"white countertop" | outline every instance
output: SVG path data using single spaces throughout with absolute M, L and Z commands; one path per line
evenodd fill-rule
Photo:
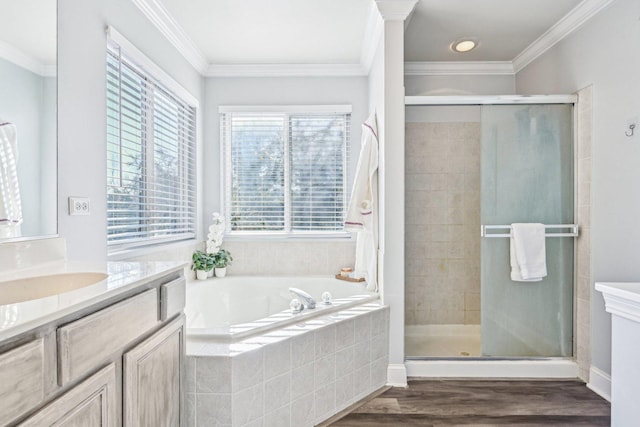
M 12 304 L 0 305 L 0 342 L 53 321 L 57 319 L 88 307 L 109 298 L 128 291 L 171 272 L 183 269 L 188 264 L 181 262 L 113 262 L 97 264 L 66 262 L 56 262 L 31 268 L 0 274 L 0 281 L 13 280 L 29 277 L 76 272 L 101 272 L 109 274 L 107 278 L 94 284 L 68 292 L 42 298 Z
M 640 282 L 595 282 L 595 289 L 603 293 L 605 300 L 606 310 L 611 313 L 640 323 Z

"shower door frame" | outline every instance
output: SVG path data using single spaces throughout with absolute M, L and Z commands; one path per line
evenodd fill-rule
M 472 358 L 450 357 L 404 357 L 408 376 L 425 377 L 505 377 L 578 378 L 576 328 L 577 282 L 576 262 L 577 245 L 573 246 L 573 288 L 572 357 L 494 358 L 476 357 Z M 578 95 L 550 94 L 552 95 L 485 95 L 405 96 L 405 107 L 434 106 L 524 105 L 531 104 L 573 104 L 572 124 L 573 140 L 573 195 L 574 213 L 573 224 L 577 224 L 577 156 L 577 133 L 576 129 Z

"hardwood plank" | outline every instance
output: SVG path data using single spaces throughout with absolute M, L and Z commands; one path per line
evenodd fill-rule
M 496 425 L 539 426 L 553 425 L 582 426 L 607 426 L 610 422 L 610 404 L 587 388 L 583 382 L 568 380 L 517 380 L 411 380 L 408 388 L 393 388 L 355 409 L 348 415 L 331 425 L 340 427 L 401 425 L 440 426 L 468 425 L 481 426 Z
M 331 425 L 337 427 L 386 427 L 409 426 L 431 426 L 435 427 L 466 426 L 480 427 L 499 426 L 513 426 L 526 427 L 549 426 L 610 426 L 610 418 L 605 416 L 598 417 L 586 416 L 546 416 L 542 415 L 532 416 L 506 416 L 502 417 L 496 416 L 430 416 L 411 414 L 351 414 Z

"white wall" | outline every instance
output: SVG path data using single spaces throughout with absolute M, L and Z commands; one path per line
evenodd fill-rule
M 367 115 L 368 98 L 366 77 L 268 77 L 244 78 L 207 78 L 205 84 L 204 136 L 205 140 L 204 149 L 204 215 L 203 219 L 205 228 L 209 226 L 212 212 L 221 210 L 221 186 L 220 159 L 221 155 L 218 107 L 224 105 L 331 105 L 347 104 L 352 105 L 352 130 L 351 137 L 352 145 L 351 172 L 355 169 L 360 148 L 361 126 Z
M 593 83 L 592 190 L 592 249 L 591 268 L 594 281 L 637 281 L 640 276 L 640 170 L 640 133 L 631 139 L 624 136 L 629 119 L 640 117 L 640 88 L 638 84 L 640 73 L 640 57 L 637 51 L 637 44 L 640 39 L 640 3 L 636 0 L 617 0 L 583 26 L 516 75 L 516 88 L 518 94 L 549 93 L 572 93 Z M 610 374 L 611 350 L 610 316 L 605 312 L 602 295 L 594 291 L 592 286 L 592 333 L 591 338 L 592 366 Z
M 106 40 L 105 27 L 110 24 L 198 99 L 202 99 L 203 79 L 164 37 L 155 28 L 130 0 L 59 0 L 58 5 L 58 124 L 58 153 L 59 163 L 58 200 L 59 234 L 67 240 L 69 258 L 77 260 L 106 260 L 106 105 L 105 94 Z M 86 196 L 91 198 L 91 216 L 68 216 L 68 196 Z
M 503 95 L 515 93 L 515 76 L 511 75 L 444 75 L 440 76 L 405 76 L 405 87 L 406 95 L 410 96 L 423 95 L 439 96 L 450 95 Z
M 203 206 L 203 226 L 205 230 L 210 225 L 211 212 L 222 212 L 220 128 L 218 106 L 227 105 L 352 105 L 351 126 L 351 175 L 355 170 L 360 149 L 361 125 L 367 117 L 368 98 L 366 77 L 259 77 L 253 78 L 243 77 L 239 78 L 206 78 L 205 91 L 203 171 L 204 202 Z M 353 266 L 355 249 L 351 240 L 319 241 L 262 241 L 236 240 L 225 242 L 225 246 L 231 251 L 235 259 L 230 271 L 242 274 L 280 275 L 285 274 L 332 274 L 337 272 L 341 266 Z M 290 261 L 284 266 L 269 268 L 273 257 Z M 265 254 L 273 254 L 272 258 Z

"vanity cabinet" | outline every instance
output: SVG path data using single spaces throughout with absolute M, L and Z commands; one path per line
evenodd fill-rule
M 118 426 L 117 416 L 116 368 L 114 364 L 110 364 L 48 405 L 24 422 L 19 424 L 20 427 L 56 426 L 73 427 L 114 427 Z
M 27 426 L 104 427 L 131 426 L 176 427 L 182 424 L 182 393 L 184 381 L 185 318 L 183 312 L 184 306 L 185 282 L 181 268 L 148 280 L 120 295 L 110 297 L 78 312 L 64 315 L 52 322 L 16 336 L 9 342 L 0 342 L 0 426 Z
M 41 402 L 45 395 L 45 381 L 44 364 L 45 356 L 43 339 L 37 339 L 0 354 L 0 425 L 4 425 L 8 422 L 27 411 L 34 406 Z
M 181 409 L 182 370 L 184 355 L 184 330 L 185 326 L 184 315 L 181 316 L 148 339 L 124 355 L 124 427 L 148 426 L 165 427 L 177 426 L 180 424 Z

